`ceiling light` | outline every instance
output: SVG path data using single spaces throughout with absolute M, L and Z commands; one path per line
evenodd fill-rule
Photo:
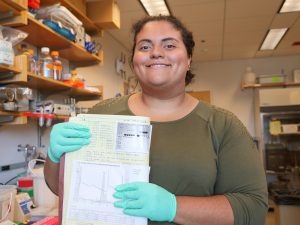
M 273 29 L 269 30 L 269 31 L 260 49 L 261 50 L 273 50 L 277 46 L 279 42 L 282 38 L 288 29 L 289 28 L 284 28 L 280 29 Z
M 300 1 L 298 0 L 285 0 L 285 1 L 281 9 L 280 8 L 280 13 L 292 12 L 299 11 L 300 11 Z
M 168 8 L 167 3 L 163 0 L 140 0 L 140 2 L 148 14 L 148 15 L 152 16 L 165 15 L 170 15 L 170 12 Z

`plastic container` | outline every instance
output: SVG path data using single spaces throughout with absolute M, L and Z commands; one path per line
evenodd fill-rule
M 0 188 L 0 221 L 8 219 L 9 220 L 13 221 L 14 217 L 15 199 L 16 194 L 17 190 L 16 191 L 16 186 L 12 185 L 1 185 Z
M 39 208 L 57 208 L 58 206 L 58 197 L 54 194 L 51 191 L 48 187 L 45 181 L 44 176 L 43 167 L 39 167 L 41 168 L 33 169 L 31 170 L 33 179 L 33 188 L 34 204 Z
M 84 88 L 84 82 L 80 79 L 77 77 L 77 72 L 76 70 L 72 70 L 71 73 L 71 77 L 68 78 L 70 79 L 65 79 L 63 82 L 66 84 L 70 85 L 77 88 Z
M 28 194 L 33 200 L 33 181 L 32 177 L 19 177 L 18 180 L 17 185 L 18 183 L 18 192 L 23 192 L 28 193 Z
M 252 70 L 252 68 L 251 67 L 247 67 L 246 70 L 246 71 L 243 78 L 243 83 L 246 85 L 252 85 L 256 84 L 256 79 L 257 81 L 256 75 Z
M 62 63 L 59 56 L 59 52 L 57 51 L 52 51 L 51 54 L 53 61 L 53 79 L 58 80 L 62 80 L 62 74 L 63 68 Z
M 39 69 L 39 75 L 43 76 L 47 78 L 52 78 L 53 80 L 53 61 L 51 56 L 50 55 L 50 49 L 48 47 L 44 47 L 42 48 L 41 49 L 41 54 L 38 61 Z
M 45 209 L 47 210 L 51 209 L 58 208 L 58 197 L 54 194 L 51 191 L 48 187 L 45 181 L 44 176 L 44 167 L 39 166 L 35 168 L 36 163 L 39 162 L 45 163 L 45 160 L 37 159 L 33 159 L 29 161 L 28 166 L 28 172 L 31 176 L 33 179 L 33 200 L 35 205 L 41 210 Z

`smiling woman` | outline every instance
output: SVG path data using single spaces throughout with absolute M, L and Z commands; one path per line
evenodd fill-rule
M 267 189 L 264 169 L 254 142 L 243 125 L 232 113 L 200 101 L 185 92 L 185 87 L 190 81 L 192 77 L 190 70 L 194 45 L 193 36 L 177 18 L 170 16 L 145 17 L 133 26 L 134 39 L 131 64 L 142 88 L 141 92 L 122 97 L 102 101 L 91 109 L 88 113 L 97 114 L 108 114 L 145 116 L 151 118 L 152 132 L 150 154 L 150 183 L 140 182 L 121 184 L 116 187 L 114 206 L 123 209 L 124 214 L 149 218 L 148 224 L 191 224 L 238 225 L 263 225 L 267 210 Z M 58 169 L 58 162 L 65 149 L 73 151 L 88 143 L 90 136 L 89 132 L 83 127 L 74 126 L 69 124 L 64 126 L 60 125 L 54 126 L 53 133 L 50 138 L 50 147 L 45 172 L 46 178 L 50 187 L 57 191 Z M 63 148 L 57 149 L 55 143 L 59 140 L 65 140 Z M 78 145 L 74 146 L 70 139 L 74 139 Z
M 164 95 L 164 97 L 172 98 L 182 93 L 185 87 L 185 77 L 189 67 L 191 60 L 187 53 L 179 31 L 175 30 L 172 25 L 167 22 L 157 22 L 153 21 L 146 24 L 136 37 L 136 45 L 133 58 L 133 68 L 140 82 L 141 87 L 147 92 L 152 95 Z M 165 89 L 169 90 L 166 96 Z

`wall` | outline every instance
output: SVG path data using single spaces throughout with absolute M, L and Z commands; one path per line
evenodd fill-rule
M 103 99 L 111 98 L 119 94 L 123 94 L 124 89 L 123 88 L 123 82 L 126 78 L 117 73 L 115 68 L 116 60 L 121 58 L 121 53 L 125 53 L 125 65 L 124 70 L 125 68 L 127 78 L 134 75 L 133 74 L 128 64 L 130 56 L 127 50 L 114 39 L 109 33 L 105 33 L 103 40 L 104 61 L 104 65 L 95 65 L 95 66 L 79 68 L 78 70 L 78 74 L 86 78 L 86 84 L 89 86 L 94 86 L 103 85 Z M 80 101 L 79 106 L 86 107 L 90 107 L 99 101 L 86 101 L 81 103 Z
M 280 74 L 283 68 L 284 73 L 288 75 L 290 80 L 294 69 L 300 69 L 300 55 L 294 56 L 279 57 L 267 58 L 262 58 L 247 60 L 235 60 L 214 62 L 198 63 L 194 63 L 191 70 L 196 74 L 194 82 L 186 89 L 195 91 L 206 90 L 211 90 L 211 103 L 220 107 L 227 109 L 236 114 L 248 129 L 252 136 L 255 136 L 254 119 L 254 108 L 253 95 L 254 91 L 251 89 L 241 90 L 240 85 L 246 67 L 251 66 L 257 75 L 270 74 Z

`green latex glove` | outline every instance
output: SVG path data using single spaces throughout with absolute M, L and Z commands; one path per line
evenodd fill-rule
M 143 182 L 134 182 L 120 185 L 115 188 L 116 191 L 113 196 L 116 198 L 121 200 L 115 202 L 114 206 L 118 208 L 124 208 L 123 213 L 132 216 L 136 216 L 145 217 L 153 221 L 167 221 L 171 222 L 174 220 L 176 213 L 176 199 L 175 195 L 169 192 L 163 188 L 155 184 Z
M 59 163 L 60 159 L 60 158 L 64 153 L 74 151 L 80 149 L 81 147 L 90 143 L 89 139 L 91 136 L 89 129 L 89 128 L 79 124 L 68 122 L 63 122 L 65 123 L 61 123 L 54 125 L 51 131 L 50 136 L 50 146 L 48 150 L 48 156 L 51 160 L 51 161 L 55 163 Z

